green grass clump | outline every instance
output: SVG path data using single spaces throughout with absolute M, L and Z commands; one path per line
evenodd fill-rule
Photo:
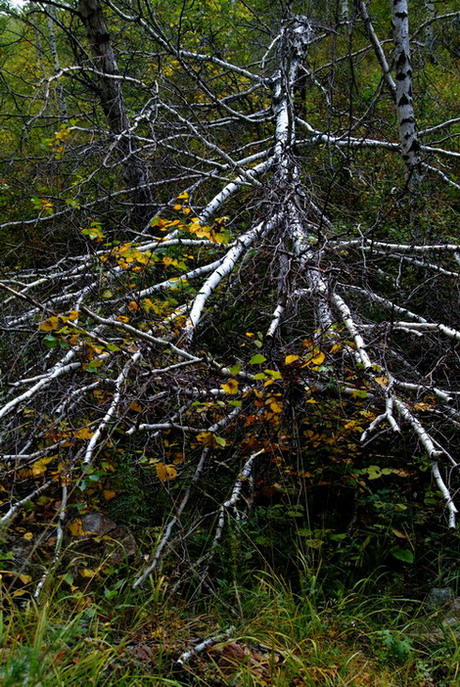
M 294 591 L 288 581 L 265 571 L 253 576 L 252 583 L 221 595 L 191 605 L 171 592 L 165 577 L 151 578 L 149 590 L 132 591 L 127 580 L 119 580 L 110 587 L 88 583 L 84 589 L 72 589 L 69 594 L 62 579 L 50 582 L 40 604 L 7 594 L 2 597 L 0 653 L 0 684 L 4 687 L 64 687 L 82 685 L 133 687 L 144 685 L 265 687 L 269 685 L 280 687 L 455 687 L 459 684 L 460 646 L 454 623 L 445 623 L 444 612 L 426 614 L 422 603 L 384 595 L 380 580 L 363 580 L 349 590 L 335 590 L 332 598 L 328 597 L 317 576 L 304 571 L 302 585 Z M 177 662 L 182 653 L 210 637 L 217 639 L 205 649 L 193 653 L 183 665 Z

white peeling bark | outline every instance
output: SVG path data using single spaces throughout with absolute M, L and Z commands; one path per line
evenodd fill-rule
M 248 232 L 237 239 L 234 245 L 229 251 L 221 263 L 205 282 L 192 302 L 190 312 L 184 328 L 184 333 L 186 340 L 190 340 L 201 318 L 203 310 L 208 299 L 215 291 L 222 280 L 232 272 L 242 254 L 255 240 L 274 227 L 279 220 L 276 216 L 271 222 L 259 224 Z
M 367 31 L 375 53 L 381 67 L 385 81 L 394 98 L 395 97 L 396 89 L 396 85 L 393 79 L 387 59 L 380 41 L 375 31 L 370 17 L 367 8 L 365 0 L 359 0 L 358 5 L 361 15 L 366 26 Z
M 395 51 L 394 55 L 396 72 L 395 77 L 396 92 L 395 92 L 401 152 L 407 171 L 410 185 L 414 186 L 420 179 L 421 173 L 420 146 L 417 133 L 412 91 L 412 69 L 410 52 L 408 4 L 406 0 L 390 0 L 392 4 L 392 19 Z

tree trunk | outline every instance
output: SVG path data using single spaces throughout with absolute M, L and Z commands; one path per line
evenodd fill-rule
M 47 12 L 48 32 L 49 42 L 53 63 L 54 73 L 58 74 L 60 70 L 60 64 L 53 19 L 55 14 L 55 7 L 50 6 Z M 67 119 L 67 108 L 63 86 L 59 85 L 57 88 L 57 105 L 61 119 Z
M 152 204 L 152 198 L 148 184 L 148 174 L 144 161 L 139 158 L 129 119 L 127 115 L 120 80 L 107 77 L 115 75 L 119 76 L 119 72 L 116 57 L 111 42 L 111 36 L 105 20 L 99 0 L 79 0 L 78 8 L 81 19 L 86 29 L 92 52 L 96 69 L 104 75 L 99 78 L 98 90 L 101 106 L 104 112 L 110 132 L 118 139 L 117 150 L 121 160 L 124 180 L 128 188 L 133 189 L 132 198 L 135 206 L 131 216 L 132 221 L 138 226 L 144 226 L 148 219 L 148 206 Z
M 407 0 L 392 0 L 392 18 L 395 49 L 395 65 L 396 69 L 395 80 L 395 92 L 399 132 L 402 156 L 408 173 L 409 183 L 412 187 L 417 184 L 420 179 L 421 164 L 420 157 L 420 145 L 418 140 L 412 93 L 412 68 L 410 55 L 408 9 Z
M 425 32 L 425 46 L 430 59 L 435 65 L 437 60 L 436 55 L 436 46 L 433 25 L 433 23 L 429 23 L 426 27 Z M 429 19 L 435 18 L 436 14 L 436 10 L 434 2 L 432 0 L 428 0 L 425 4 Z

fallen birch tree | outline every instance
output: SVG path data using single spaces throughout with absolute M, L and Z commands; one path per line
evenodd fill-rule
M 357 457 L 346 463 L 345 473 L 359 491 L 373 443 L 388 443 L 395 474 L 414 467 L 395 462 L 399 445 L 407 447 L 429 468 L 445 526 L 456 528 L 459 457 L 456 442 L 460 420 L 458 287 L 460 246 L 448 233 L 417 230 L 421 200 L 427 190 L 459 188 L 452 174 L 459 154 L 455 142 L 457 117 L 417 132 L 410 60 L 407 3 L 394 4 L 394 70 L 388 40 L 380 41 L 364 2 L 352 19 L 346 11 L 336 27 L 285 9 L 276 28 L 265 29 L 265 49 L 258 35 L 256 57 L 241 65 L 214 53 L 196 52 L 163 27 L 149 5 L 107 2 L 80 3 L 76 9 L 44 2 L 38 6 L 53 19 L 78 12 L 90 38 L 90 58 L 75 65 L 63 61 L 36 86 L 44 101 L 35 119 L 48 115 L 50 90 L 75 77 L 99 82 L 105 121 L 63 123 L 62 152 L 53 141 L 52 153 L 74 165 L 88 153 L 94 162 L 91 173 L 77 183 L 78 208 L 44 200 L 38 217 L 4 222 L 3 231 L 80 221 L 77 249 L 46 267 L 5 268 L 2 273 L 4 352 L 1 443 L 3 482 L 1 523 L 8 526 L 25 509 L 44 507 L 43 494 L 53 494 L 58 506 L 48 516 L 56 550 L 49 571 L 57 566 L 67 525 L 74 520 L 91 481 L 102 484 L 122 454 L 148 476 L 153 489 L 171 502 L 156 541 L 133 583 L 138 587 L 168 554 L 179 560 L 178 584 L 194 572 L 207 571 L 229 524 L 247 519 L 261 475 L 271 474 L 280 460 L 293 472 L 292 453 L 297 455 L 296 477 L 314 483 L 306 447 L 316 447 L 308 417 L 317 406 L 326 414 L 330 397 L 340 402 L 346 437 Z M 312 60 L 320 45 L 342 30 L 342 24 L 367 36 L 383 79 L 373 97 L 393 119 L 394 135 L 389 139 L 370 132 L 371 108 L 359 115 L 336 113 L 339 101 Z M 379 180 L 364 182 L 358 157 L 380 150 L 394 176 L 383 207 L 377 207 L 373 220 L 341 220 L 337 188 L 321 186 L 313 168 L 330 156 L 340 175 L 342 157 L 349 176 L 342 193 L 348 193 L 355 177 L 372 190 Z M 143 59 L 161 65 L 149 76 L 118 66 L 110 43 L 111 62 L 98 58 L 89 9 L 92 5 L 104 27 L 103 11 L 122 26 L 141 32 L 152 52 L 140 49 Z M 327 128 L 309 121 L 309 109 L 316 100 L 339 126 Z M 207 544 L 198 560 L 187 548 L 195 531 L 206 532 Z M 120 171 L 125 188 L 104 192 L 104 176 Z M 126 205 L 110 209 L 110 218 L 125 215 L 114 228 L 103 225 L 102 208 L 120 201 Z M 136 102 L 135 114 L 126 115 L 126 102 Z M 65 108 L 75 107 L 70 85 Z M 131 188 L 128 181 L 139 177 L 142 183 Z M 307 427 L 304 443 L 295 439 Z M 107 102 L 119 100 L 116 113 Z M 85 199 L 85 187 L 97 189 Z M 391 222 L 398 230 L 385 233 Z

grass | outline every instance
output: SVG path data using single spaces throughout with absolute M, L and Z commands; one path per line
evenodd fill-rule
M 304 591 L 294 591 L 288 582 L 265 571 L 254 576 L 250 586 L 238 588 L 238 604 L 229 592 L 194 607 L 171 594 L 165 577 L 152 578 L 150 590 L 132 592 L 126 579 L 105 587 L 96 581 L 89 581 L 84 589 L 74 589 L 69 593 L 62 580 L 51 581 L 42 604 L 4 594 L 0 619 L 0 684 L 4 687 L 34 686 L 53 687 L 85 685 L 132 687 L 148 685 L 192 686 L 291 687 L 457 687 L 460 683 L 460 647 L 454 626 L 436 630 L 436 617 L 424 615 L 421 603 L 383 595 L 378 580 L 364 580 L 347 592 L 340 590 L 330 598 L 319 588 L 315 576 L 304 575 Z M 193 655 L 182 667 L 177 661 L 181 654 L 206 638 L 216 636 L 231 625 L 229 637 Z

